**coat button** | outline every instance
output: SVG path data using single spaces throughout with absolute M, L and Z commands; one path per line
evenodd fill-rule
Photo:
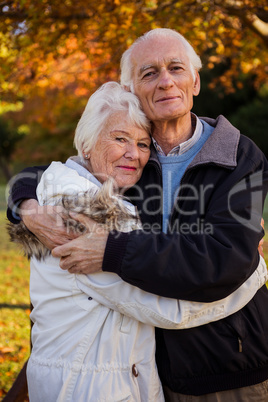
M 133 364 L 132 367 L 132 374 L 136 377 L 138 377 L 139 373 L 138 375 L 138 371 L 135 364 Z
M 88 300 L 92 300 L 92 297 L 88 297 Z

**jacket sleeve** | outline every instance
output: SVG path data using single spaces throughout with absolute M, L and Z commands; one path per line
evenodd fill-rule
M 209 303 L 192 302 L 183 300 L 177 300 L 158 296 L 148 293 L 121 280 L 117 275 L 109 273 L 98 273 L 91 275 L 76 275 L 77 286 L 85 293 L 92 297 L 98 302 L 125 315 L 147 324 L 168 329 L 183 329 L 195 327 L 222 319 L 238 311 L 246 305 L 254 296 L 259 289 L 264 285 L 268 278 L 267 270 L 265 262 L 261 257 L 258 267 L 248 279 L 232 294 L 221 300 Z
M 106 247 L 103 263 L 103 270 L 116 273 L 125 281 L 151 293 L 166 297 L 203 302 L 209 302 L 225 298 L 241 285 L 255 270 L 259 261 L 258 244 L 264 233 L 260 225 L 263 209 L 263 205 L 267 190 L 268 176 L 267 161 L 260 151 L 258 154 L 259 158 L 251 159 L 250 155 L 246 155 L 241 151 L 240 160 L 236 168 L 228 172 L 220 167 L 207 169 L 196 169 L 188 173 L 188 182 L 192 183 L 194 178 L 198 177 L 200 184 L 204 178 L 211 183 L 211 190 L 206 195 L 206 200 L 202 217 L 203 224 L 211 227 L 212 231 L 184 234 L 181 229 L 168 234 L 142 231 L 124 234 L 116 232 L 110 233 Z M 191 220 L 191 216 L 178 216 L 177 221 L 185 219 Z M 205 173 L 210 172 L 210 179 Z
M 36 188 L 39 182 L 43 172 L 47 169 L 48 166 L 39 166 L 37 167 L 30 167 L 23 170 L 20 173 L 13 177 L 9 183 L 9 193 L 7 213 L 7 217 L 9 221 L 16 224 L 20 221 L 19 212 L 19 205 L 23 200 L 28 199 L 37 199 L 36 192 Z

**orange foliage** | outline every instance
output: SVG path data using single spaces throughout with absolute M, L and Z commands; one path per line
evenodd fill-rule
M 259 88 L 267 79 L 268 51 L 268 6 L 266 0 L 247 0 L 243 2 L 234 0 L 195 1 L 191 0 L 168 0 L 164 2 L 159 0 L 143 0 L 139 1 L 121 0 L 90 1 L 84 0 L 13 0 L 1 1 L 0 12 L 0 62 L 1 66 L 0 79 L 0 92 L 2 99 L 10 101 L 23 100 L 25 108 L 13 117 L 18 124 L 27 122 L 31 127 L 31 135 L 24 139 L 29 149 L 29 155 L 22 144 L 24 152 L 17 150 L 16 158 L 35 156 L 36 160 L 45 152 L 50 160 L 55 153 L 55 144 L 52 140 L 54 134 L 60 136 L 63 151 L 60 156 L 65 157 L 65 148 L 70 149 L 74 128 L 88 97 L 100 84 L 109 80 L 117 80 L 119 75 L 119 63 L 122 52 L 139 36 L 150 29 L 158 27 L 166 27 L 178 30 L 190 41 L 208 67 L 212 69 L 220 62 L 228 60 L 229 68 L 219 79 L 229 93 L 234 91 L 234 80 L 237 88 L 242 85 L 242 79 L 245 74 L 251 74 L 254 78 L 255 87 Z M 36 139 L 39 135 L 40 143 L 43 137 L 50 136 L 50 147 L 36 147 Z M 35 133 L 36 124 L 43 128 Z M 211 87 L 216 86 L 217 82 L 212 82 Z

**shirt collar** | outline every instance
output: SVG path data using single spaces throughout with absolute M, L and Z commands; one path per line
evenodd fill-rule
M 82 158 L 78 156 L 73 156 L 69 158 L 68 158 L 65 164 L 68 167 L 77 171 L 79 175 L 87 179 L 98 186 L 99 187 L 101 187 L 101 184 L 94 175 L 91 174 L 85 166 L 83 166 L 82 162 Z
M 152 141 L 158 155 L 165 156 L 178 156 L 186 152 L 195 145 L 200 138 L 202 134 L 203 130 L 203 126 L 200 120 L 195 114 L 191 113 L 192 125 L 196 127 L 195 128 L 194 132 L 191 138 L 175 147 L 166 155 L 165 154 L 160 146 L 154 138 L 152 138 Z

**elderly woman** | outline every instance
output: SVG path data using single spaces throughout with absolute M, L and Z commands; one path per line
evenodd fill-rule
M 30 400 L 35 402 L 60 401 L 164 401 L 155 361 L 155 341 L 154 326 L 172 329 L 181 329 L 201 325 L 213 320 L 218 320 L 236 311 L 245 305 L 266 279 L 263 261 L 256 272 L 234 293 L 226 299 L 212 303 L 195 303 L 164 298 L 147 293 L 122 281 L 117 275 L 108 273 L 99 273 L 91 275 L 75 275 L 59 268 L 59 259 L 47 255 L 43 260 L 31 259 L 31 273 L 30 286 L 31 300 L 34 307 L 31 316 L 33 322 L 32 337 L 33 348 L 27 369 L 27 375 Z M 99 190 L 108 177 L 113 177 L 116 186 L 122 191 L 134 185 L 139 179 L 150 154 L 150 137 L 148 133 L 149 122 L 140 109 L 138 100 L 134 94 L 127 92 L 117 83 L 107 83 L 92 95 L 80 120 L 75 135 L 75 144 L 79 155 L 68 159 L 66 163 L 53 162 L 43 175 L 37 189 L 38 200 L 41 205 L 57 203 L 61 196 L 83 194 L 87 190 Z M 133 206 L 124 200 L 127 208 L 135 214 Z M 127 302 L 130 293 L 132 302 Z

